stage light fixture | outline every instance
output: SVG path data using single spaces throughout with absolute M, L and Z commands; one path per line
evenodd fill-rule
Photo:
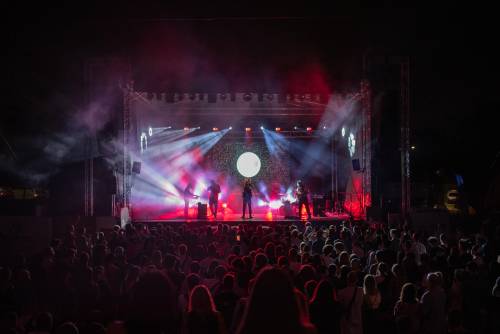
M 280 132 L 281 130 L 281 128 L 280 127 L 276 127 L 275 130 L 276 132 Z
M 259 129 L 264 130 L 264 127 L 262 126 L 259 127 L 261 128 Z
M 346 133 L 345 127 L 342 127 L 341 132 L 342 137 L 345 137 L 345 133 Z
M 148 133 L 150 137 L 153 135 L 153 130 L 151 126 L 150 126 L 148 130 Z
M 294 126 L 294 130 L 298 130 L 299 129 L 298 126 Z
M 411 148 L 411 150 L 415 150 L 416 148 L 416 146 L 412 145 Z
M 189 131 L 190 130 L 189 127 L 184 127 L 184 131 Z
M 251 128 L 247 127 L 245 129 L 246 132 L 251 132 Z
M 313 131 L 312 130 L 312 127 L 308 127 L 305 129 L 309 132 Z
M 219 131 L 220 130 L 216 127 L 215 127 L 211 130 L 215 131 Z
M 248 178 L 253 177 L 259 173 L 261 166 L 261 162 L 259 158 L 255 153 L 251 152 L 246 152 L 241 154 L 237 160 L 236 166 L 239 173 L 243 176 Z
M 324 131 L 326 129 L 328 128 L 325 126 L 323 126 Z
M 232 126 L 231 127 L 230 125 L 229 130 L 232 130 Z

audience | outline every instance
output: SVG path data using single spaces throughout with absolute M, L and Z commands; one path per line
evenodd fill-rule
M 56 235 L 48 247 L 31 259 L 14 253 L 12 262 L 0 264 L 0 333 L 130 333 L 218 333 L 386 333 L 390 334 L 409 333 L 500 333 L 499 311 L 500 307 L 500 227 L 489 221 L 475 230 L 451 226 L 448 231 L 435 234 L 413 230 L 408 223 L 390 227 L 350 221 L 330 226 L 296 222 L 288 225 L 251 223 L 237 226 L 158 223 L 115 226 L 112 230 L 91 234 L 81 225 L 70 226 L 64 235 Z

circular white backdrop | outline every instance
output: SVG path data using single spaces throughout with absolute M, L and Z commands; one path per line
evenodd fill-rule
M 260 170 L 261 166 L 261 162 L 258 156 L 251 152 L 246 152 L 241 154 L 238 159 L 236 165 L 238 171 L 242 176 L 247 177 L 252 177 L 258 174 Z

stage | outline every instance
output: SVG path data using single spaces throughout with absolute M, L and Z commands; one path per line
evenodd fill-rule
M 285 217 L 281 215 L 269 214 L 254 214 L 252 219 L 246 218 L 245 219 L 241 218 L 241 214 L 219 214 L 216 220 L 212 217 L 208 217 L 205 219 L 197 219 L 195 216 L 187 219 L 181 216 L 169 218 L 151 219 L 133 219 L 133 223 L 189 223 L 217 224 L 222 223 L 231 225 L 244 224 L 290 224 L 299 222 L 304 224 L 309 221 L 312 223 L 329 224 L 337 224 L 343 221 L 349 220 L 351 217 L 346 213 L 331 213 L 327 212 L 325 217 L 316 217 L 314 216 L 308 221 L 304 215 L 300 220 L 299 217 Z
M 225 222 L 229 223 L 306 221 L 298 217 L 292 218 L 288 213 L 298 211 L 297 185 L 300 180 L 312 208 L 317 214 L 311 221 L 324 222 L 366 218 L 366 208 L 371 202 L 368 128 L 370 123 L 366 118 L 367 111 L 363 103 L 366 93 L 340 94 L 321 97 L 316 94 L 302 96 L 270 94 L 234 93 L 233 100 L 222 94 L 175 95 L 173 100 L 164 96 L 132 91 L 126 97 L 130 99 L 129 111 L 133 121 L 130 138 L 126 140 L 124 161 L 125 171 L 117 174 L 117 197 L 124 201 L 115 207 L 129 207 L 133 222 Z M 197 219 L 197 202 L 207 204 L 212 193 L 211 189 L 216 189 L 220 213 L 217 218 Z M 243 184 L 250 182 L 254 220 L 242 220 Z M 189 220 L 184 217 L 185 193 L 193 197 L 189 204 Z M 337 210 L 348 214 L 327 214 L 320 218 L 319 212 Z

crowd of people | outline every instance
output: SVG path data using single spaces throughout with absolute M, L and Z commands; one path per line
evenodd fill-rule
M 15 253 L 12 264 L 0 266 L 0 332 L 5 333 L 242 333 L 340 333 L 344 334 L 377 333 L 498 333 L 500 328 L 500 225 L 485 223 L 473 233 L 467 233 L 457 227 L 438 234 L 418 233 L 409 224 L 393 226 L 348 221 L 337 224 L 327 225 L 298 222 L 287 225 L 242 224 L 238 225 L 140 224 L 116 226 L 110 231 L 91 234 L 82 226 L 71 226 L 65 234 L 54 238 L 44 251 L 29 259 Z

